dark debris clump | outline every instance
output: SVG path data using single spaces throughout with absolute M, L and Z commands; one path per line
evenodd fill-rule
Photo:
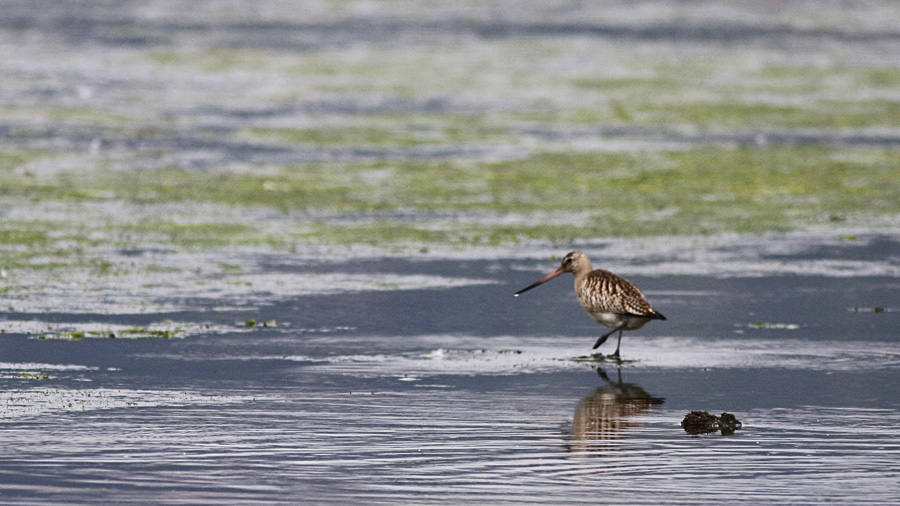
M 735 430 L 740 429 L 742 425 L 733 414 L 723 412 L 721 416 L 712 415 L 706 411 L 693 411 L 684 417 L 681 425 L 688 434 L 695 435 L 720 431 L 722 435 L 729 435 L 733 434 Z

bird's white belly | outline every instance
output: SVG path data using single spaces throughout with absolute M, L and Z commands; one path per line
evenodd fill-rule
M 589 312 L 594 319 L 599 323 L 607 327 L 612 328 L 619 326 L 622 322 L 626 322 L 626 326 L 622 330 L 631 330 L 638 329 L 645 325 L 650 320 L 649 318 L 625 315 L 609 312 Z

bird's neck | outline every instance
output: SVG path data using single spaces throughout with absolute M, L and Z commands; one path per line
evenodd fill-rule
M 586 268 L 580 269 L 573 273 L 575 278 L 575 282 L 576 286 L 581 285 L 586 279 L 593 269 L 589 266 Z

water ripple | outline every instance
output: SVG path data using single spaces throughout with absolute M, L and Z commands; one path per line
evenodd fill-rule
M 161 410 L 96 411 L 77 425 L 51 420 L 32 426 L 5 426 L 3 482 L 52 481 L 57 468 L 75 469 L 57 491 L 41 488 L 42 497 L 64 492 L 85 500 L 95 486 L 117 489 L 122 503 L 137 501 L 139 490 L 155 489 L 160 504 L 193 504 L 213 501 L 289 503 L 300 495 L 309 502 L 364 501 L 368 503 L 411 501 L 421 504 L 494 502 L 536 504 L 593 502 L 601 492 L 605 501 L 638 504 L 679 504 L 696 497 L 733 503 L 821 504 L 824 500 L 862 504 L 889 503 L 898 498 L 895 488 L 900 440 L 894 429 L 900 422 L 897 411 L 884 409 L 850 410 L 811 406 L 794 409 L 757 410 L 743 415 L 753 422 L 730 438 L 677 436 L 677 415 L 656 402 L 635 410 L 595 409 L 584 416 L 608 419 L 587 423 L 600 430 L 584 431 L 566 425 L 574 413 L 570 400 L 529 393 L 511 403 L 498 405 L 494 396 L 452 390 L 439 398 L 426 391 L 403 394 L 345 395 L 249 400 L 223 411 L 215 406 L 171 407 Z

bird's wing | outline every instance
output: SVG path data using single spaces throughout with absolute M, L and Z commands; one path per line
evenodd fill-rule
M 599 269 L 590 273 L 584 284 L 582 289 L 589 292 L 589 299 L 594 307 L 613 313 L 658 319 L 665 319 L 662 315 L 654 310 L 639 289 L 631 282 L 609 271 Z

